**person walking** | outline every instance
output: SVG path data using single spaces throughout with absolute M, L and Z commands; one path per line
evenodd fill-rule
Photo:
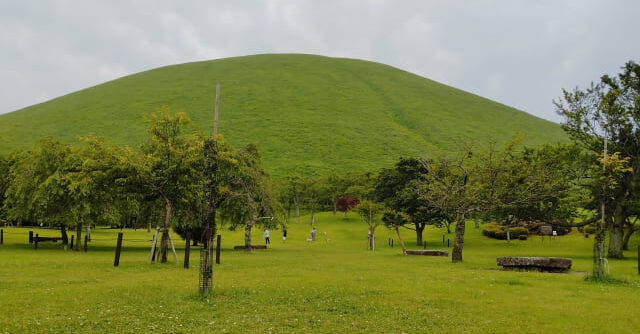
M 286 241 L 287 235 L 287 228 L 284 226 L 283 225 L 282 234 L 283 241 Z
M 265 243 L 268 244 L 270 244 L 270 233 L 268 229 L 265 229 L 264 232 Z

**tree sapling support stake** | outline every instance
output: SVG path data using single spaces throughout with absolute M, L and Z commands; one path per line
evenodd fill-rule
M 84 252 L 87 252 L 88 240 L 88 235 L 85 235 L 84 238 Z
M 118 267 L 119 265 L 120 256 L 122 243 L 123 235 L 122 231 L 118 233 L 116 249 L 115 253 L 114 266 L 114 267 Z
M 221 241 L 221 235 L 217 235 L 216 246 L 216 264 L 220 264 L 220 259 Z
M 159 227 L 157 227 L 152 240 L 151 250 L 150 254 L 149 263 L 152 263 L 155 259 L 155 252 L 156 248 L 157 238 L 159 231 Z
M 190 253 L 190 249 L 191 233 L 189 232 L 186 233 L 185 244 L 185 253 L 184 264 L 184 268 L 187 269 L 189 268 Z

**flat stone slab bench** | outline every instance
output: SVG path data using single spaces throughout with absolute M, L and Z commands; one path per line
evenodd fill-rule
M 450 252 L 443 250 L 407 250 L 405 254 L 412 255 L 435 256 L 448 256 Z
M 550 257 L 497 257 L 497 264 L 503 267 L 504 270 L 514 270 L 523 269 L 529 271 L 563 272 L 568 271 L 571 267 L 572 263 L 572 259 L 568 258 Z
M 251 245 L 251 249 L 267 249 L 267 245 Z M 234 250 L 245 249 L 246 249 L 246 246 L 244 245 L 240 245 L 238 246 L 234 246 Z

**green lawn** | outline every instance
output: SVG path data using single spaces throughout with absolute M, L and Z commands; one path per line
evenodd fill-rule
M 591 283 L 583 279 L 591 269 L 591 248 L 593 239 L 574 234 L 543 241 L 538 237 L 511 243 L 487 239 L 472 224 L 468 227 L 463 264 L 453 264 L 445 257 L 402 256 L 399 247 L 390 248 L 386 241 L 393 235 L 383 227 L 378 228 L 378 249 L 374 252 L 366 251 L 366 226 L 356 217 L 323 213 L 316 217 L 319 239 L 314 243 L 305 242 L 310 229 L 307 216 L 290 224 L 288 241 L 282 242 L 279 231 L 272 231 L 272 244 L 268 250 L 248 253 L 231 249 L 242 242 L 241 232 L 222 231 L 222 264 L 214 267 L 214 295 L 204 299 L 198 295 L 198 249 L 192 249 L 192 269 L 182 269 L 183 241 L 177 246 L 181 264 L 151 264 L 147 263 L 151 234 L 143 230 L 124 230 L 124 248 L 118 269 L 112 266 L 117 230 L 97 229 L 87 252 L 64 251 L 60 244 L 42 243 L 36 251 L 27 242 L 28 228 L 4 228 L 5 243 L 0 246 L 0 333 L 94 332 L 137 333 L 143 332 L 180 333 L 228 332 L 301 333 L 305 332 L 362 333 L 635 333 L 640 326 L 640 279 L 635 252 L 628 252 L 625 260 L 609 261 L 615 283 Z M 494 258 L 503 255 L 537 255 L 570 257 L 574 260 L 573 271 L 567 274 L 499 271 Z M 425 235 L 430 249 L 442 249 L 442 230 L 428 228 Z M 413 231 L 406 231 L 409 248 L 415 248 Z M 255 243 L 263 243 L 261 229 L 253 234 Z M 59 235 L 55 230 L 35 230 L 42 235 Z M 631 249 L 638 249 L 638 237 L 632 240 Z M 325 242 L 323 231 L 330 240 Z

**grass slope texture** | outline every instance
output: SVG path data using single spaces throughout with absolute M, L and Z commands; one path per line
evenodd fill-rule
M 524 138 L 524 143 L 531 146 L 547 142 L 564 141 L 565 136 L 558 125 L 501 104 L 483 98 L 383 64 L 359 60 L 295 54 L 267 54 L 173 65 L 131 75 L 0 116 L 0 152 L 31 147 L 40 137 L 51 136 L 74 143 L 76 136 L 92 134 L 107 138 L 112 142 L 136 147 L 146 135 L 146 125 L 141 117 L 166 104 L 172 111 L 184 110 L 204 130 L 211 133 L 216 82 L 221 82 L 220 131 L 236 148 L 252 141 L 260 144 L 266 169 L 277 177 L 292 172 L 304 174 L 332 170 L 370 170 L 392 165 L 400 156 L 434 156 L 454 151 L 459 143 L 469 141 L 485 145 L 490 138 L 500 141 L 507 141 L 516 133 Z

